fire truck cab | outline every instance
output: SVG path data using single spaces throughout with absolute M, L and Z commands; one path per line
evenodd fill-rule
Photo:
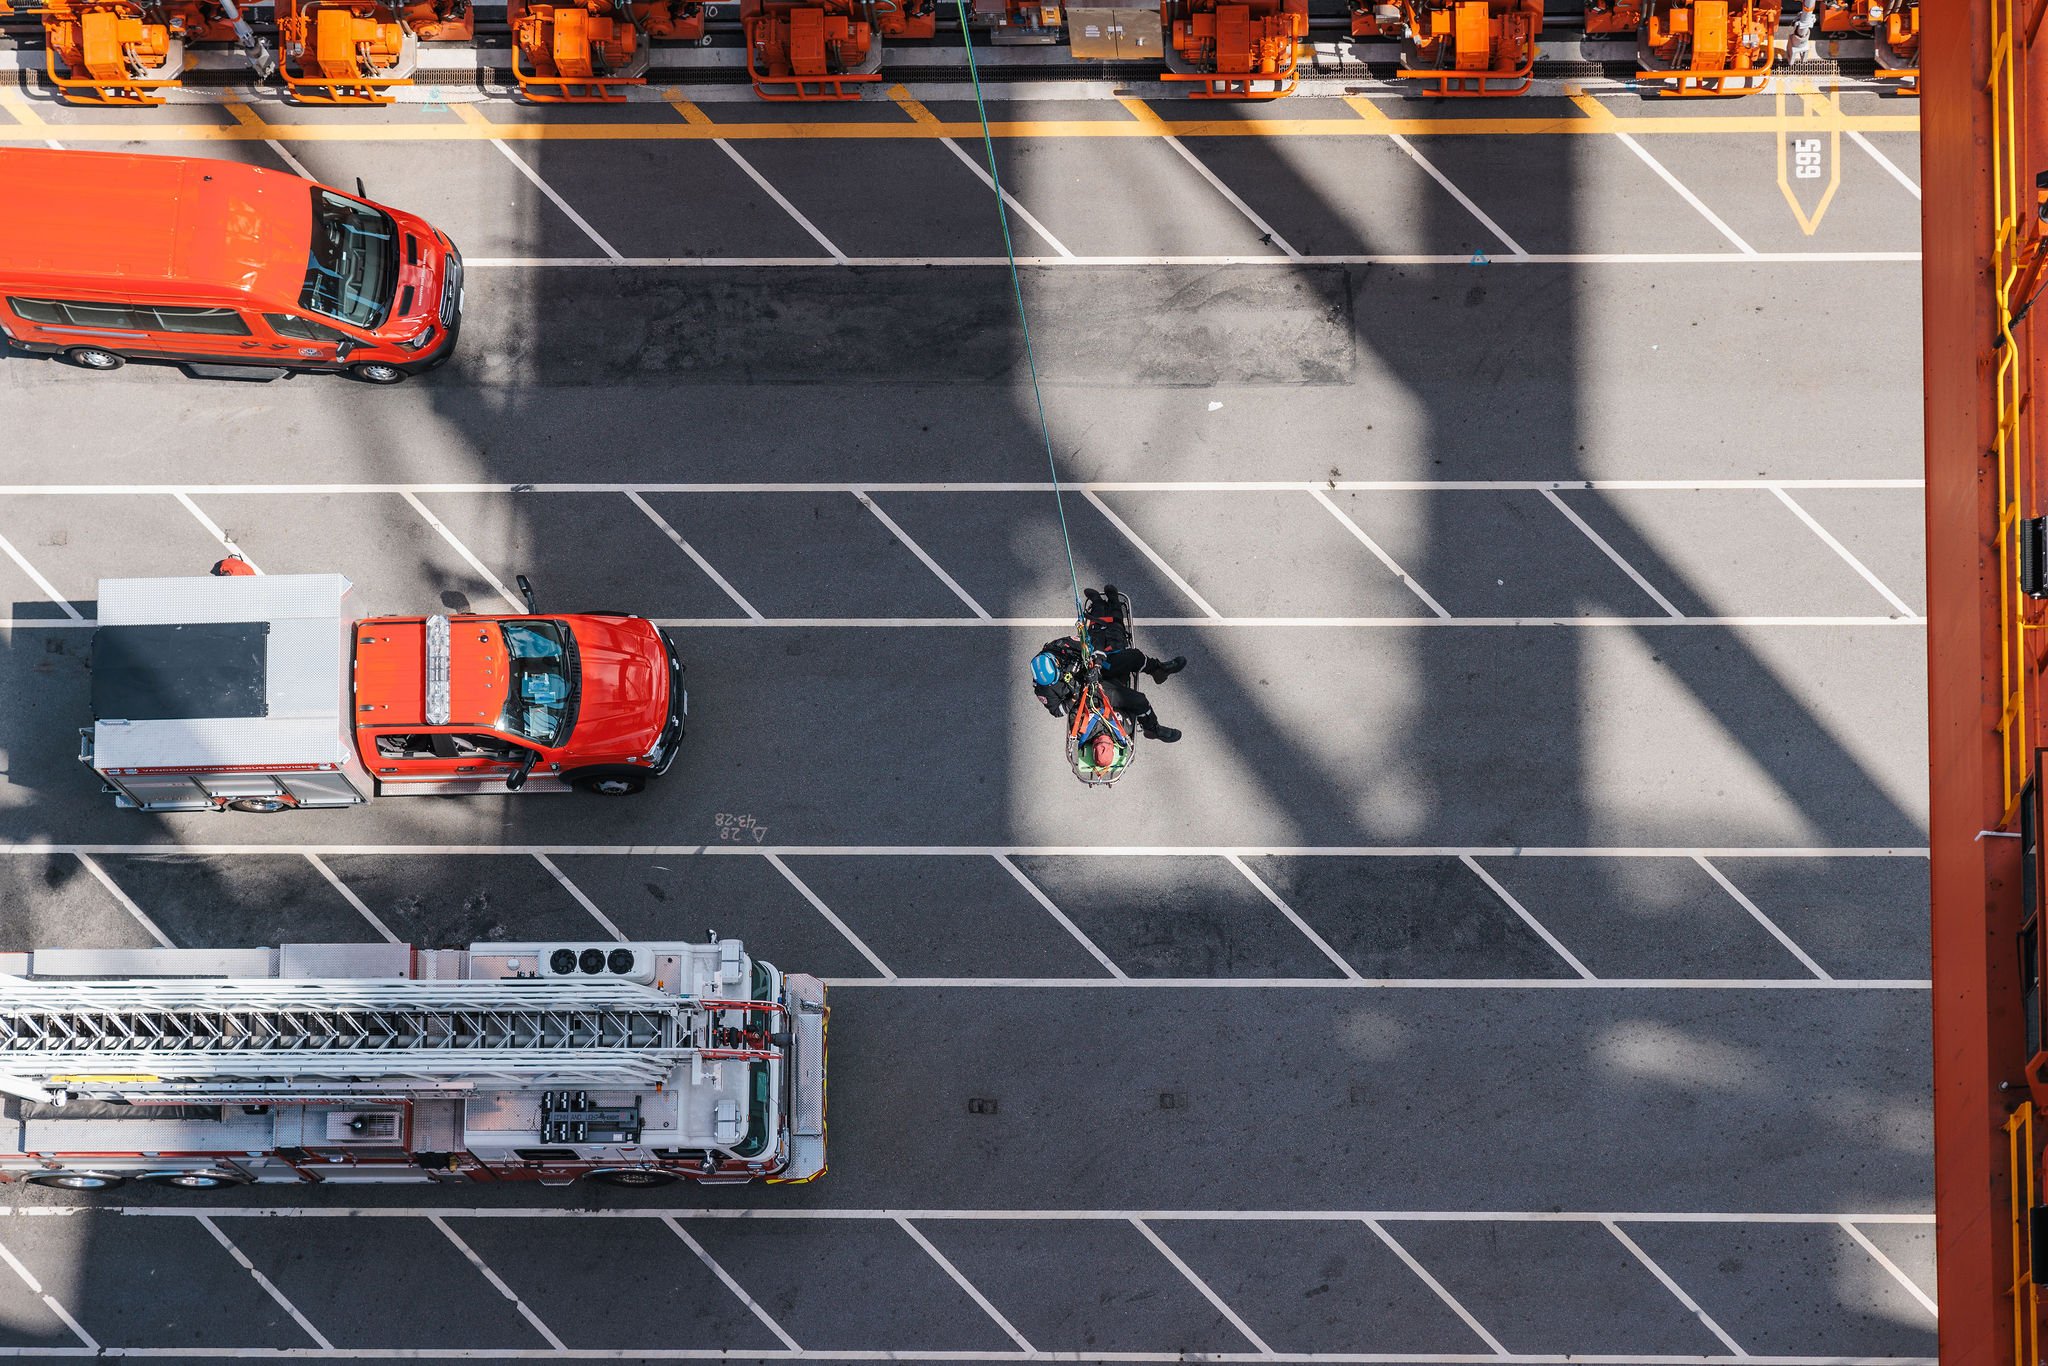
M 691 942 L 487 943 L 430 951 L 401 944 L 288 944 L 279 948 L 46 950 L 0 954 L 0 1181 L 102 1191 L 129 1182 L 195 1189 L 262 1183 L 569 1181 L 584 1178 L 619 1186 L 807 1181 L 825 1170 L 826 1003 L 823 983 L 749 956 L 737 938 Z
M 92 726 L 81 732 L 81 759 L 101 775 L 119 806 L 153 811 L 218 810 L 265 812 L 361 804 L 376 795 L 579 790 L 608 795 L 631 795 L 668 769 L 679 749 L 687 712 L 683 662 L 663 633 L 645 618 L 615 614 L 446 615 L 355 619 L 346 610 L 351 584 L 339 574 L 101 580 L 92 658 Z

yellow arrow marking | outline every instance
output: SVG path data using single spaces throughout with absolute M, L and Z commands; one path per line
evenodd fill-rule
M 1840 129 L 1843 117 L 1839 105 L 1839 96 L 1820 96 L 1808 81 L 1800 81 L 1797 91 L 1803 104 L 1797 117 L 1787 112 L 1785 82 L 1780 80 L 1775 89 L 1776 115 L 1780 125 L 1776 140 L 1778 184 L 1805 236 L 1813 236 L 1838 190 L 1840 181 Z M 1792 185 L 1787 147 L 1794 139 L 1818 141 L 1818 133 L 1824 129 L 1828 134 L 1829 182 L 1810 216 Z

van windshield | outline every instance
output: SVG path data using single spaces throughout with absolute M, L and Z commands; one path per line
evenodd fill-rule
M 556 747 L 565 742 L 574 724 L 578 698 L 578 662 L 573 638 L 559 622 L 527 619 L 500 623 L 510 665 L 506 703 L 498 727 L 541 746 Z
M 395 295 L 398 259 L 396 227 L 388 214 L 314 186 L 312 240 L 301 302 L 303 307 L 363 328 L 375 328 L 385 320 Z

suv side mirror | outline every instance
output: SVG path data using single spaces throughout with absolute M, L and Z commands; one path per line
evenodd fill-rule
M 540 759 L 541 755 L 539 750 L 529 748 L 524 750 L 524 755 L 517 769 L 507 776 L 505 784 L 507 792 L 517 792 L 523 787 Z
M 361 343 L 352 338 L 343 337 L 335 343 L 337 360 L 345 361 L 352 352 L 360 347 Z
M 536 600 L 530 581 L 524 574 L 517 574 L 515 578 L 515 584 L 525 604 L 529 614 L 538 615 Z

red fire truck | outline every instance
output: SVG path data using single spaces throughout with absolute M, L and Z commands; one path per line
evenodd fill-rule
M 542 615 L 523 576 L 518 581 L 530 614 L 355 618 L 346 610 L 351 584 L 339 574 L 101 580 L 92 653 L 92 726 L 82 731 L 81 755 L 123 807 L 155 811 L 214 810 L 265 812 L 361 804 L 376 795 L 573 789 L 608 795 L 634 794 L 673 764 L 688 713 L 683 661 L 663 633 L 645 618 L 618 614 Z
M 825 1170 L 825 986 L 749 956 L 737 939 L 693 943 L 491 943 L 434 951 L 389 944 L 289 944 L 276 949 L 45 950 L 0 955 L 0 1181 L 99 1191 L 129 1182 L 198 1189 L 257 1183 L 592 1181 L 621 1186 L 807 1181 Z

